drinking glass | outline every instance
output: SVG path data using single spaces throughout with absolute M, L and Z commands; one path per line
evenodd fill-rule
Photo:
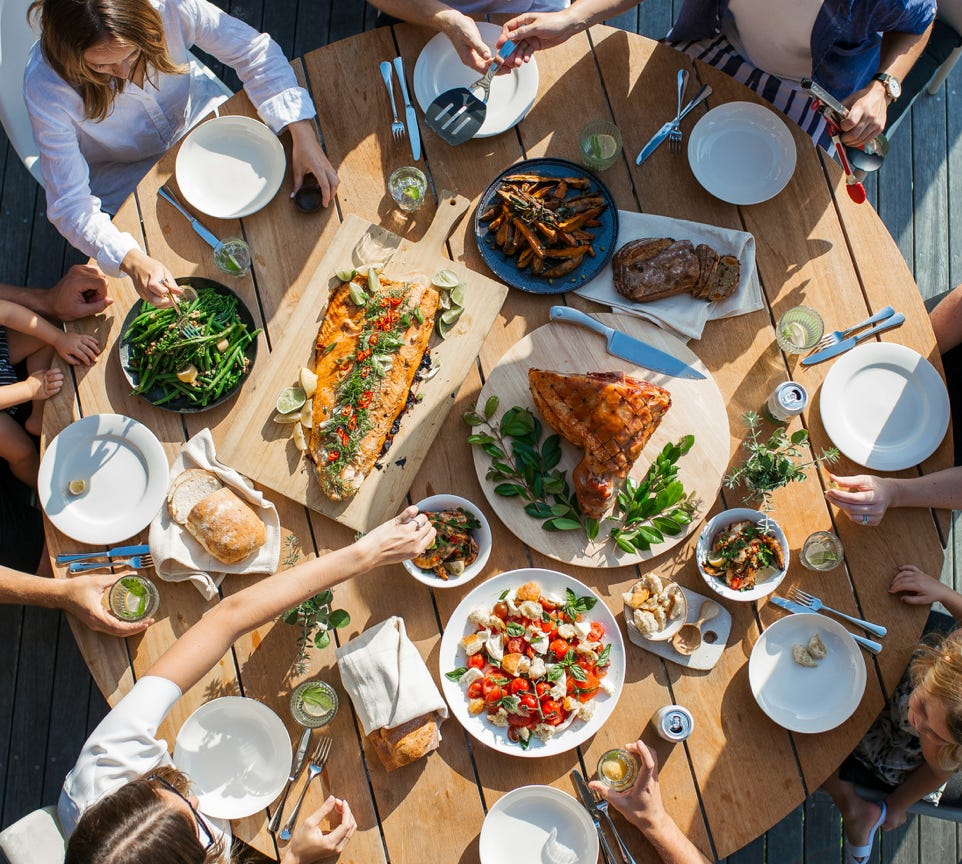
M 778 346 L 785 354 L 801 354 L 810 351 L 822 337 L 824 330 L 824 325 L 821 317 L 817 311 L 807 306 L 798 306 L 790 309 L 783 314 L 777 323 L 776 334 Z
M 338 707 L 338 699 L 336 691 L 325 682 L 317 680 L 304 682 L 293 691 L 290 701 L 290 710 L 295 719 L 303 726 L 311 728 L 317 728 L 329 724 L 336 714 Z
M 417 168 L 412 166 L 400 167 L 392 173 L 388 182 L 388 187 L 393 199 L 402 210 L 413 211 L 419 208 L 423 202 L 427 187 L 426 176 Z
M 107 605 L 111 614 L 122 621 L 131 622 L 141 621 L 152 616 L 159 606 L 159 593 L 153 582 L 145 576 L 131 574 L 120 578 L 110 588 L 107 597 Z
M 826 571 L 831 570 L 838 566 L 842 559 L 843 549 L 841 542 L 835 534 L 825 531 L 818 531 L 810 535 L 804 542 L 800 556 L 802 564 L 809 569 L 820 571 Z
M 241 277 L 247 274 L 251 268 L 251 256 L 248 244 L 240 238 L 231 238 L 220 241 L 213 251 L 215 265 L 223 272 L 234 277 Z
M 617 791 L 624 791 L 633 785 L 639 769 L 638 759 L 628 751 L 621 749 L 613 749 L 604 753 L 599 760 L 597 768 L 597 776 L 600 782 Z
M 598 120 L 585 125 L 579 134 L 579 148 L 582 162 L 587 168 L 597 171 L 606 170 L 614 164 L 622 149 L 622 136 L 617 126 L 605 120 Z

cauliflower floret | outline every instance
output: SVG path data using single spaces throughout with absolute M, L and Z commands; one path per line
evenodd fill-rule
M 496 713 L 488 715 L 488 718 L 493 725 L 500 727 L 506 727 L 509 725 L 508 720 L 508 712 L 501 706 Z
M 472 667 L 467 670 L 461 678 L 459 683 L 466 688 L 471 684 L 483 678 L 483 674 L 480 669 Z
M 546 666 L 543 660 L 539 657 L 535 657 L 530 660 L 530 665 L 528 675 L 531 680 L 536 680 L 542 678 L 546 673 Z
M 518 604 L 520 614 L 526 618 L 534 620 L 540 620 L 543 612 L 543 608 L 539 602 L 526 600 Z
M 570 624 L 564 623 L 559 626 L 557 632 L 560 638 L 568 640 L 574 638 L 576 634 L 574 627 Z

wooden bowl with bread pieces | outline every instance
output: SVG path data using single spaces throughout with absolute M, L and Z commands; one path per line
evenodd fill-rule
M 173 521 L 180 525 L 213 557 L 225 564 L 236 564 L 255 552 L 266 542 L 266 531 L 263 523 L 250 506 L 222 482 L 214 473 L 204 469 L 188 469 L 176 477 L 170 487 L 167 499 L 169 512 Z

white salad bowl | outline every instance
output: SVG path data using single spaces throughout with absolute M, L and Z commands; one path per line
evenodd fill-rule
M 429 497 L 417 502 L 418 510 L 423 513 L 463 508 L 478 519 L 480 526 L 471 533 L 478 546 L 478 555 L 475 561 L 458 576 L 450 575 L 446 581 L 429 572 L 420 569 L 409 559 L 402 561 L 403 566 L 414 579 L 432 588 L 453 588 L 462 586 L 480 574 L 486 564 L 491 551 L 492 539 L 489 523 L 481 510 L 467 499 L 451 494 L 440 494 Z

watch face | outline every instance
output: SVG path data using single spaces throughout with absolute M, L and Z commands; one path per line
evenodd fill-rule
M 901 95 L 901 85 L 899 80 L 893 76 L 888 78 L 888 79 L 885 83 L 888 91 L 893 99 L 898 99 Z

